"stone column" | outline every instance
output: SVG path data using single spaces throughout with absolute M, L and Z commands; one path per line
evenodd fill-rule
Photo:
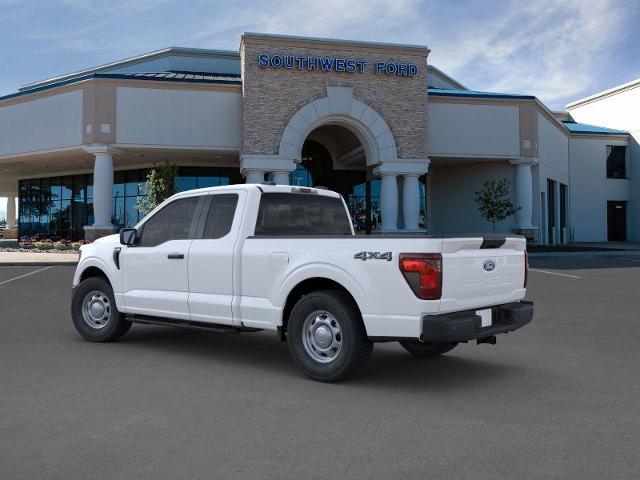
M 409 231 L 418 231 L 420 208 L 420 201 L 419 178 L 419 174 L 405 174 L 403 177 L 403 216 L 404 230 Z
M 289 171 L 273 171 L 273 180 L 276 185 L 288 185 L 290 184 L 289 175 Z
M 111 147 L 107 145 L 95 145 L 85 147 L 85 151 L 94 155 L 93 190 L 93 199 L 94 221 L 93 225 L 85 226 L 85 236 L 87 240 L 94 240 L 100 237 L 114 233 L 116 227 L 112 224 L 113 208 L 113 179 L 114 175 L 113 164 L 113 157 L 115 150 Z
M 257 170 L 247 170 L 245 173 L 246 179 L 246 183 L 251 184 L 262 184 L 264 183 L 264 179 L 265 171 Z
M 523 158 L 510 161 L 516 168 L 515 194 L 516 200 L 516 207 L 520 207 L 516 214 L 516 222 L 518 230 L 536 230 L 532 223 L 533 203 L 533 185 L 532 166 L 538 163 L 536 158 L 531 158 L 523 157 Z
M 14 196 L 7 196 L 7 216 L 6 220 L 7 224 L 7 229 L 13 229 L 17 228 L 17 220 L 16 201 L 15 203 L 16 197 Z
M 381 176 L 381 190 L 380 194 L 382 223 L 382 228 L 383 232 L 397 231 L 398 201 L 398 192 L 397 177 L 395 173 L 383 173 Z

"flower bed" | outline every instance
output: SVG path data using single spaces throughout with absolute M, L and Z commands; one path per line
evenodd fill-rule
M 22 252 L 45 253 L 59 253 L 76 254 L 82 245 L 89 243 L 88 241 L 82 240 L 75 242 L 63 239 L 55 241 L 49 238 L 31 237 L 21 237 L 19 241 L 19 248 L 0 248 L 0 251 L 5 252 Z
M 50 250 L 79 250 L 80 246 L 90 243 L 88 241 L 82 240 L 75 242 L 63 239 L 55 241 L 49 238 L 31 237 L 21 237 L 19 243 L 21 248 L 29 250 L 31 249 Z
M 71 249 L 63 250 L 50 249 L 28 248 L 0 248 L 0 253 L 4 252 L 25 253 L 49 253 L 53 254 L 74 255 L 78 255 L 79 251 Z

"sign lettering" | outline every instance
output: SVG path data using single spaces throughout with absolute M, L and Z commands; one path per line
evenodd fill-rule
M 367 69 L 368 62 L 361 59 L 350 59 L 331 57 L 313 57 L 289 55 L 271 54 L 258 54 L 258 66 L 264 68 L 315 71 L 354 73 L 364 73 Z M 409 63 L 398 63 L 394 62 L 376 61 L 373 70 L 377 76 L 384 75 L 390 76 L 411 77 L 417 75 L 418 70 L 417 65 Z

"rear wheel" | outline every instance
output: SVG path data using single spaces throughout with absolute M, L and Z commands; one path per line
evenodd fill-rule
M 443 354 L 455 348 L 457 344 L 456 342 L 431 342 L 409 341 L 399 341 L 400 345 L 409 352 L 419 357 L 427 358 Z
M 73 294 L 71 307 L 73 323 L 79 334 L 86 339 L 95 342 L 106 342 L 116 340 L 128 331 L 131 325 L 117 309 L 112 289 L 108 281 L 100 277 L 90 277 L 79 284 Z
M 287 330 L 287 339 L 290 351 L 295 363 L 306 375 L 315 380 L 329 382 L 340 380 L 354 374 L 367 363 L 374 345 L 368 340 L 359 310 L 350 296 L 345 292 L 337 290 L 325 290 L 312 293 L 301 298 L 292 309 Z

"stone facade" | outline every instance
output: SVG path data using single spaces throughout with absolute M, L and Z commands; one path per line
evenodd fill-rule
M 385 119 L 394 137 L 399 158 L 426 159 L 427 58 L 429 50 L 425 47 L 382 45 L 307 39 L 274 37 L 248 34 L 243 36 L 240 50 L 243 82 L 242 154 L 277 155 L 282 134 L 291 117 L 302 107 L 313 100 L 326 97 L 328 86 L 349 87 L 353 89 L 353 97 L 365 103 Z M 259 66 L 258 58 L 261 54 L 360 59 L 368 63 L 363 73 L 351 73 L 331 71 L 313 71 L 294 68 L 264 68 Z M 375 74 L 375 64 L 380 61 L 417 65 L 417 73 L 413 76 L 397 76 L 384 73 Z

